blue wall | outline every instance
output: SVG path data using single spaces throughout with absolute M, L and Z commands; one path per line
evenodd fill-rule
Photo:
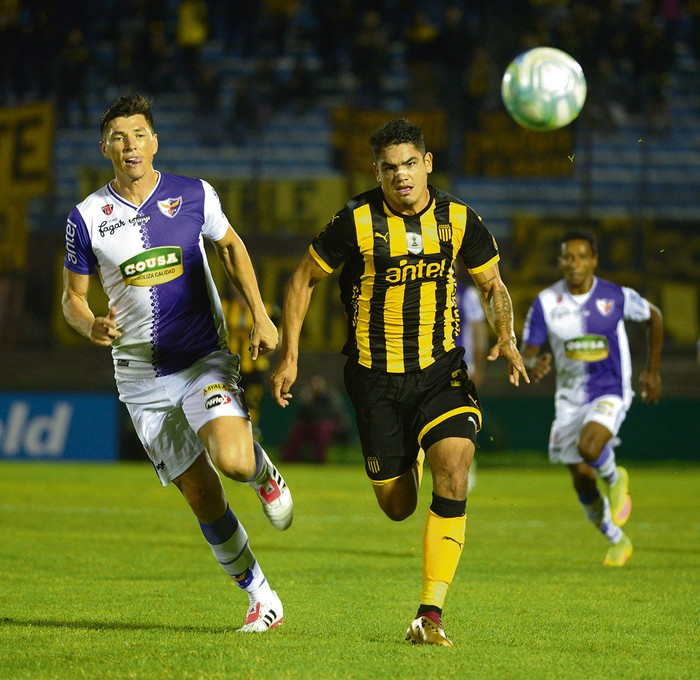
M 114 393 L 28 392 L 0 392 L 0 460 L 117 460 L 119 451 L 118 401 Z

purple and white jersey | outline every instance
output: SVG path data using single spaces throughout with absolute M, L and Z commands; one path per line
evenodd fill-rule
M 474 367 L 474 344 L 473 339 L 474 335 L 473 331 L 472 324 L 484 322 L 485 316 L 478 293 L 473 285 L 457 284 L 456 293 L 456 301 L 458 309 L 460 322 L 460 330 L 456 338 L 456 344 L 464 348 L 464 360 L 470 369 Z
M 563 400 L 573 404 L 584 404 L 604 395 L 618 395 L 628 407 L 634 394 L 631 384 L 631 360 L 628 340 L 624 324 L 625 320 L 644 322 L 650 318 L 650 304 L 634 290 L 594 277 L 593 287 L 586 295 L 571 296 L 563 279 L 541 292 L 531 306 L 526 319 L 523 336 L 523 343 L 540 347 L 549 341 L 556 367 L 556 401 Z
M 111 305 L 117 308 L 117 324 L 123 335 L 112 344 L 112 351 L 116 377 L 128 379 L 168 375 L 186 368 L 199 358 L 219 349 L 225 348 L 225 325 L 219 296 L 212 279 L 204 248 L 203 237 L 215 242 L 224 237 L 229 224 L 214 188 L 202 180 L 161 173 L 156 186 L 141 206 L 135 206 L 114 192 L 109 184 L 89 196 L 72 210 L 67 220 L 65 267 L 74 272 L 88 275 L 97 270 Z

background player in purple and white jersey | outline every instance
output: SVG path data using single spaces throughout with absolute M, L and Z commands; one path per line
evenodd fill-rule
M 456 303 L 459 314 L 459 332 L 455 338 L 456 344 L 464 348 L 464 360 L 469 369 L 470 378 L 478 389 L 482 386 L 485 375 L 486 357 L 488 353 L 488 328 L 480 297 L 476 289 L 461 271 L 461 260 L 457 260 L 455 266 L 457 283 L 456 288 Z
M 249 336 L 252 359 L 277 347 L 278 333 L 263 304 L 251 261 L 243 242 L 229 224 L 214 190 L 205 181 L 158 172 L 152 163 L 159 146 L 149 99 L 137 95 L 119 97 L 101 117 L 100 150 L 113 166 L 115 178 L 76 206 L 67 220 L 63 300 L 64 316 L 70 325 L 97 346 L 111 347 L 118 390 L 163 486 L 173 481 L 190 505 L 218 562 L 250 599 L 243 632 L 263 632 L 283 622 L 282 603 L 271 588 L 248 543 L 246 531 L 229 506 L 219 472 L 232 479 L 248 483 L 254 488 L 271 523 L 280 531 L 290 527 L 294 508 L 288 487 L 260 445 L 253 440 L 250 418 L 240 385 L 239 357 L 228 350 L 221 302 L 207 264 L 203 237 L 214 243 L 228 276 L 251 310 L 253 325 Z M 87 303 L 91 275 L 97 271 L 109 300 L 109 311 L 96 316 Z
M 488 331 L 486 319 L 479 294 L 469 278 L 461 260 L 456 260 L 455 267 L 456 287 L 455 292 L 457 309 L 459 314 L 459 331 L 455 339 L 456 344 L 464 349 L 464 360 L 469 370 L 469 375 L 478 391 L 482 386 L 485 378 L 486 360 L 488 352 Z M 473 490 L 476 485 L 476 476 L 477 462 L 475 457 L 469 469 L 468 482 L 468 490 Z
M 594 273 L 598 262 L 597 244 L 594 235 L 584 229 L 568 232 L 562 239 L 559 263 L 565 277 L 540 293 L 528 312 L 522 342 L 522 357 L 538 382 L 550 372 L 553 357 L 556 372 L 555 419 L 552 425 L 549 444 L 549 460 L 568 465 L 576 492 L 587 516 L 610 542 L 603 565 L 623 567 L 632 553 L 632 543 L 620 527 L 627 523 L 631 510 L 628 472 L 616 464 L 614 448 L 620 442 L 617 435 L 634 395 L 631 380 L 632 364 L 624 321 L 642 322 L 648 327 L 648 353 L 646 367 L 640 376 L 641 396 L 645 402 L 658 403 L 661 393 L 660 363 L 663 340 L 663 321 L 661 311 L 633 290 L 596 277 Z M 597 478 L 603 479 L 607 489 L 607 497 L 598 493 Z M 552 353 L 541 350 L 548 344 Z

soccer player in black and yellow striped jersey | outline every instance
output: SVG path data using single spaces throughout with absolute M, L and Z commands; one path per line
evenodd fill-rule
M 377 128 L 370 139 L 378 187 L 353 198 L 330 221 L 313 242 L 288 282 L 283 308 L 281 360 L 271 376 L 272 395 L 280 406 L 287 407 L 298 370 L 299 338 L 314 286 L 341 264 L 340 292 L 348 320 L 348 340 L 342 352 L 348 356 L 344 373 L 345 385 L 354 407 L 367 472 L 381 508 L 390 519 L 401 522 L 415 512 L 424 457 L 432 469 L 433 494 L 423 537 L 423 582 L 420 605 L 405 637 L 415 643 L 453 646 L 442 626 L 442 608 L 465 542 L 467 478 L 482 417 L 477 394 L 455 339 L 460 324 L 455 301 L 455 259 L 462 258 L 481 296 L 485 312 L 498 340 L 487 355 L 490 361 L 503 356 L 509 363 L 510 382 L 516 386 L 528 377 L 516 345 L 511 299 L 498 270 L 499 255 L 496 241 L 475 212 L 462 201 L 428 184 L 433 162 L 432 153 L 426 152 L 422 129 L 404 119 L 397 119 Z

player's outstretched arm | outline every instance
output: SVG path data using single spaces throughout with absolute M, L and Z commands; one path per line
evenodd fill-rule
M 530 380 L 516 344 L 516 338 L 513 328 L 514 324 L 512 303 L 508 290 L 501 278 L 498 265 L 494 263 L 492 267 L 471 276 L 480 294 L 486 317 L 497 336 L 497 342 L 488 353 L 487 360 L 494 361 L 500 357 L 504 357 L 509 363 L 509 380 L 514 386 L 518 387 L 521 375 L 528 384 Z
M 314 286 L 321 280 L 327 276 L 327 272 L 320 267 L 308 251 L 295 269 L 287 284 L 282 313 L 282 331 L 281 356 L 278 365 L 271 373 L 270 380 L 272 395 L 277 404 L 284 408 L 292 397 L 291 388 L 296 380 L 298 372 L 299 341 L 304 319 L 308 310 Z
M 658 403 L 661 397 L 662 387 L 660 373 L 660 365 L 663 342 L 663 318 L 660 309 L 654 305 L 650 303 L 651 316 L 647 323 L 648 333 L 647 339 L 648 347 L 647 365 L 640 376 L 641 396 L 646 403 Z
M 62 306 L 65 319 L 78 333 L 87 338 L 95 345 L 107 347 L 111 345 L 114 340 L 120 337 L 121 333 L 117 327 L 116 314 L 116 307 L 111 307 L 106 316 L 95 316 L 88 304 L 87 298 L 91 276 L 76 273 L 64 267 L 63 280 Z
M 214 243 L 229 279 L 241 294 L 250 308 L 253 318 L 253 326 L 250 333 L 250 349 L 252 359 L 256 360 L 259 354 L 264 354 L 273 350 L 277 347 L 279 340 L 278 330 L 270 318 L 265 307 L 259 288 L 253 265 L 246 247 L 239 235 L 230 226 L 224 238 Z
M 524 344 L 521 348 L 521 355 L 526 369 L 533 374 L 535 382 L 539 382 L 552 371 L 552 355 L 549 351 L 540 353 L 540 347 L 528 344 Z

